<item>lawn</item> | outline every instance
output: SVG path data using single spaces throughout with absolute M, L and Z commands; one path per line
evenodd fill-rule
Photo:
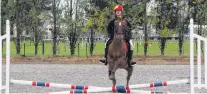
M 167 41 L 167 45 L 165 51 L 165 56 L 178 56 L 178 42 L 176 41 Z M 159 42 L 154 41 L 150 41 L 151 46 L 148 46 L 148 55 L 151 56 L 156 56 L 160 55 L 160 53 Z M 56 47 L 58 48 L 57 53 L 58 56 L 70 56 L 70 54 L 69 43 L 61 43 Z M 42 53 L 42 45 L 43 44 L 39 43 L 38 50 L 38 56 L 47 56 L 52 56 L 52 43 L 50 42 L 46 43 L 45 41 L 45 51 L 44 55 Z M 34 56 L 34 44 L 29 41 L 25 41 L 25 54 L 27 56 Z M 104 51 L 104 46 L 105 46 L 104 42 L 97 42 L 95 45 L 94 51 L 93 54 L 96 55 L 103 55 Z M 89 57 L 89 44 L 87 44 L 87 55 L 86 52 L 86 44 L 81 42 L 80 44 L 79 42 L 79 56 L 84 56 L 88 55 Z M 144 55 L 144 52 L 143 43 L 136 43 L 135 41 L 134 50 L 134 55 Z M 187 42 L 184 42 L 183 50 L 184 56 L 188 56 L 189 54 L 189 41 L 185 41 Z M 11 41 L 11 56 L 17 56 L 16 51 L 15 45 L 13 41 Z M 22 41 L 21 46 L 21 55 L 23 55 L 24 53 L 24 41 Z M 75 56 L 78 56 L 78 44 L 76 48 Z M 5 57 L 5 49 L 6 51 L 5 42 L 4 45 L 3 50 L 3 54 Z

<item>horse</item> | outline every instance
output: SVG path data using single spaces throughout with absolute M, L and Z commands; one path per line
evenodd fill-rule
M 126 31 L 127 32 L 129 32 L 127 25 L 127 24 L 126 20 L 117 20 L 119 21 L 115 21 L 114 26 L 114 36 L 112 41 L 110 45 L 109 46 L 107 57 L 108 69 L 108 73 L 109 71 L 108 75 L 110 80 L 112 80 L 113 86 L 116 86 L 116 81 L 115 74 L 116 70 L 120 68 L 121 69 L 125 69 L 127 72 L 127 82 L 126 86 L 130 85 L 129 84 L 129 81 L 133 71 L 133 66 L 130 66 L 127 62 L 127 50 L 128 52 L 127 44 L 125 38 Z

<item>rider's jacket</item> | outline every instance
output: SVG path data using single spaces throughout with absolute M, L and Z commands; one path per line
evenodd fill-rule
M 115 21 L 119 18 L 116 17 L 112 19 L 109 23 L 107 27 L 108 34 L 110 39 L 112 39 L 114 36 L 114 25 Z M 126 33 L 125 31 L 125 38 L 126 40 L 130 40 L 132 38 L 131 27 L 132 29 L 131 25 L 128 20 L 123 17 L 124 21 L 125 19 L 127 23 L 127 28 L 128 28 Z

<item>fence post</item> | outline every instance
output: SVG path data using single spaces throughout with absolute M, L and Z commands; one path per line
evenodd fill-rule
M 24 56 L 23 54 L 24 58 L 26 56 L 25 51 L 25 40 L 24 43 Z
M 78 44 L 78 58 L 80 56 L 80 52 L 79 41 Z
M 3 47 L 2 43 L 2 39 L 0 39 L 0 93 L 3 89 L 1 88 L 3 88 L 2 83 L 2 73 L 3 75 L 2 70 L 3 72 L 2 67 L 2 51 L 3 53 L 2 48 L 3 50 L 2 45 Z M 0 34 L 0 36 L 1 36 L 1 35 Z
M 66 52 L 66 39 L 64 39 L 64 52 Z
M 42 42 L 42 55 L 44 55 L 44 39 Z
M 6 94 L 9 94 L 9 90 L 10 80 L 10 22 L 8 19 L 6 22 Z
M 191 89 L 191 93 L 194 93 L 194 46 L 193 48 L 194 44 L 193 30 L 193 20 L 191 17 L 190 22 L 190 28 L 189 26 L 190 30 L 190 76 L 191 82 L 190 80 Z
M 205 74 L 205 89 L 207 89 L 207 39 L 205 40 L 204 49 L 204 60 Z
M 87 44 L 89 43 L 86 43 L 86 57 L 88 57 L 88 53 L 87 52 L 88 49 Z
M 137 47 L 137 56 L 139 51 L 138 43 L 139 42 L 136 43 Z

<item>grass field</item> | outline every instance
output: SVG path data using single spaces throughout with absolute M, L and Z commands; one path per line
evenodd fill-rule
M 167 41 L 167 45 L 165 51 L 165 56 L 179 56 L 178 49 L 178 42 L 176 41 Z M 151 46 L 148 47 L 148 55 L 151 56 L 156 56 L 160 55 L 160 53 L 159 42 L 151 41 L 150 40 Z M 45 44 L 45 51 L 44 55 L 42 55 L 42 45 L 43 44 L 39 43 L 38 50 L 38 56 L 48 56 L 52 56 L 52 43 L 50 42 L 46 43 Z M 58 46 L 59 50 L 57 50 L 57 55 L 60 56 L 70 56 L 69 44 L 67 42 L 66 46 L 64 43 L 60 43 Z M 25 41 L 25 54 L 27 56 L 35 56 L 34 53 L 34 45 L 32 42 L 30 45 L 30 41 Z M 104 45 L 106 45 L 102 42 L 99 42 L 95 44 L 95 46 L 93 54 L 96 55 L 103 55 L 104 53 Z M 135 41 L 134 50 L 134 55 L 144 55 L 144 51 L 143 44 L 144 43 L 136 45 L 138 44 Z M 80 43 L 79 46 L 80 50 L 79 51 L 79 56 L 86 56 L 86 47 L 84 44 Z M 184 43 L 183 50 L 184 56 L 188 56 L 189 54 L 189 41 L 187 41 Z M 15 45 L 13 41 L 11 41 L 11 56 L 17 56 L 16 51 Z M 21 55 L 23 55 L 24 53 L 24 47 L 23 45 L 24 41 L 22 41 L 21 48 Z M 78 44 L 76 48 L 75 56 L 78 56 Z M 3 50 L 3 54 L 5 57 L 5 52 L 6 48 L 4 44 Z M 89 53 L 89 44 L 88 46 L 87 55 L 90 56 Z

